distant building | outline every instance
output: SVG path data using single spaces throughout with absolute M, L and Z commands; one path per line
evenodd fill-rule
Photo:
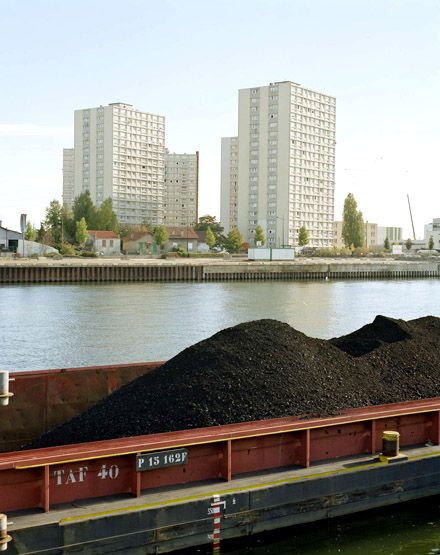
M 386 238 L 388 238 L 391 246 L 395 242 L 399 243 L 402 239 L 402 227 L 386 227 L 378 226 L 377 245 L 383 246 Z
M 226 137 L 221 139 L 221 213 L 220 220 L 226 234 L 238 226 L 238 142 L 238 137 Z
M 22 241 L 23 236 L 22 236 L 21 232 L 14 231 L 2 226 L 2 222 L 0 220 L 0 252 L 17 252 L 19 245 L 19 241 Z
M 191 226 L 197 223 L 198 213 L 199 162 L 199 152 L 197 151 L 193 154 L 186 154 L 171 153 L 167 151 L 165 155 L 165 169 L 163 219 L 165 225 L 176 226 Z
M 198 248 L 198 240 L 199 240 L 197 232 L 192 228 L 188 226 L 166 226 L 166 230 L 168 234 L 169 238 L 167 242 L 164 246 L 165 250 L 171 250 L 174 248 L 180 248 L 185 251 L 192 252 L 197 252 Z
M 126 254 L 136 254 L 141 255 L 149 253 L 151 250 L 152 245 L 154 241 L 153 236 L 148 232 L 134 232 L 127 237 L 123 239 L 123 249 Z
M 383 246 L 385 241 L 385 237 L 389 237 L 390 245 L 401 240 L 402 232 L 402 228 L 392 227 L 382 227 L 375 223 L 365 222 L 364 233 L 364 244 L 367 248 L 378 246 Z M 342 236 L 343 221 L 333 221 L 334 244 L 337 248 L 341 248 L 345 246 Z
M 425 241 L 424 239 L 415 239 L 410 238 L 411 242 L 411 247 L 408 252 L 408 250 L 406 246 L 407 239 L 403 239 L 399 241 L 398 240 L 398 244 L 402 246 L 402 254 L 418 252 L 416 251 L 421 250 L 422 250 L 426 248 Z M 393 245 L 393 243 L 391 243 L 391 248 Z
M 93 201 L 99 207 L 106 198 L 112 198 L 113 208 L 120 222 L 127 224 L 139 224 L 147 222 L 153 225 L 161 224 L 163 219 L 163 210 L 165 118 L 159 115 L 139 111 L 129 104 L 119 102 L 105 106 L 76 110 L 74 118 L 74 198 L 88 190 Z
M 365 222 L 364 229 L 364 243 L 367 248 L 373 247 L 378 245 L 378 225 L 375 223 Z
M 63 194 L 62 196 L 63 200 L 63 204 L 67 205 L 70 209 L 73 205 L 75 194 L 74 171 L 74 148 L 64 148 L 63 151 Z
M 50 246 L 34 241 L 24 240 L 21 232 L 14 231 L 4 227 L 2 227 L 2 223 L 0 220 L 0 256 L 10 256 L 10 253 L 17 253 L 18 255 L 27 257 L 33 255 L 35 255 L 58 254 L 58 250 Z
M 121 241 L 118 235 L 117 235 L 112 231 L 90 230 L 88 232 L 88 239 L 86 243 L 86 246 L 89 250 L 104 254 L 105 255 L 119 255 L 121 251 Z
M 433 238 L 434 244 L 434 249 L 440 249 L 440 218 L 434 218 L 432 222 L 424 226 L 424 242 L 427 249 L 429 245 L 430 236 L 434 237 Z
M 238 125 L 238 156 L 237 193 L 231 185 L 232 180 L 226 177 L 232 173 L 231 160 L 223 159 L 222 200 L 222 223 L 231 229 L 232 225 L 227 199 L 229 186 L 229 205 L 234 208 L 233 195 L 237 195 L 237 226 L 247 243 L 253 244 L 256 227 L 260 225 L 264 231 L 268 246 L 297 245 L 299 228 L 303 226 L 308 230 L 309 246 L 330 247 L 333 242 L 334 196 L 336 101 L 334 97 L 289 81 L 271 83 L 266 86 L 248 88 L 239 90 Z M 230 158 L 233 143 L 222 143 L 222 155 Z

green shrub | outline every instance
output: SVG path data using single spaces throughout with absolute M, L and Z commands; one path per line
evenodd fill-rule
M 63 242 L 60 249 L 61 254 L 69 256 L 74 256 L 77 254 L 75 249 L 73 245 L 67 242 Z
M 96 258 L 97 256 L 96 252 L 92 251 L 84 251 L 80 253 L 81 258 L 82 257 L 91 258 Z

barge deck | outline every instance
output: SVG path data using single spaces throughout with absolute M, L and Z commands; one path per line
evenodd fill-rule
M 307 468 L 283 469 L 262 474 L 240 477 L 227 484 L 215 482 L 176 488 L 152 490 L 137 498 L 109 499 L 97 499 L 66 504 L 46 513 L 10 515 L 12 523 L 8 529 L 13 539 L 8 550 L 11 554 L 46 554 L 79 552 L 92 554 L 120 553 L 126 550 L 131 554 L 165 553 L 208 544 L 212 541 L 214 519 L 212 509 L 214 502 L 221 503 L 220 526 L 222 539 L 231 539 L 293 525 L 307 523 L 433 495 L 440 494 L 440 446 L 424 446 L 404 449 L 407 460 L 393 464 L 380 463 L 376 457 L 366 456 L 347 457 L 342 460 L 320 463 Z
M 337 415 L 320 418 L 281 418 L 23 451 L 10 451 L 64 419 L 81 411 L 136 375 L 153 370 L 157 363 L 144 364 L 15 373 L 11 388 L 14 395 L 3 409 L 0 427 L 0 513 L 7 513 L 10 541 L 6 551 L 13 554 L 120 553 L 127 551 L 130 555 L 171 552 L 206 544 L 217 538 L 237 538 L 292 525 L 306 523 L 440 494 L 440 397 L 346 410 Z M 378 460 L 384 432 L 399 431 L 401 448 L 406 456 L 391 464 Z M 139 459 L 152 461 L 153 468 L 145 469 Z M 87 401 L 81 394 L 88 390 Z

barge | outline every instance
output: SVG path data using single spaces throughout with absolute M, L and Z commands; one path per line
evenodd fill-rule
M 433 495 L 440 494 L 440 398 L 435 398 L 348 410 L 327 418 L 282 418 L 23 451 L 17 451 L 19 447 L 89 407 L 128 381 L 156 367 L 161 363 L 13 373 L 8 404 L 0 407 L 0 512 L 7 515 L 7 523 L 0 548 L 12 554 L 99 553 L 165 553 L 210 544 L 217 550 L 220 539 L 236 538 L 278 528 L 315 521 Z M 380 459 L 383 432 L 398 431 L 403 457 Z

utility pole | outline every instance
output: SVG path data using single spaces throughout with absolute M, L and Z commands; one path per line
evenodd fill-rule
M 22 237 L 23 252 L 22 256 L 25 257 L 25 239 L 26 223 L 27 215 L 25 214 L 21 214 L 20 219 L 20 225 Z

